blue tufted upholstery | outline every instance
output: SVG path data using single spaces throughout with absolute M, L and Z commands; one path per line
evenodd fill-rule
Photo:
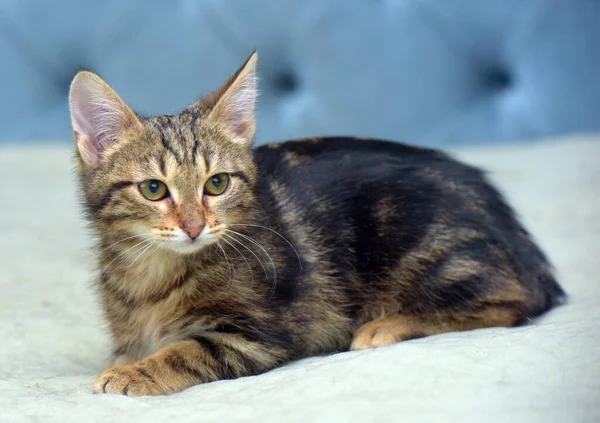
M 258 109 L 259 123 L 257 143 L 314 135 L 348 134 L 397 139 L 434 146 L 462 143 L 484 143 L 600 129 L 600 0 L 583 0 L 183 0 L 56 0 L 50 1 L 4 0 L 0 6 L 0 143 L 12 140 L 72 140 L 66 95 L 71 77 L 82 67 L 97 71 L 140 113 L 173 113 L 221 84 L 254 49 L 258 49 L 262 93 Z

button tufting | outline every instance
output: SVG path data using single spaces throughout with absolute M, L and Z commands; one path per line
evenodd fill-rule
M 497 68 L 489 71 L 484 74 L 484 83 L 488 86 L 495 90 L 504 90 L 508 88 L 513 83 L 511 75 L 506 69 Z
M 278 73 L 274 76 L 273 80 L 273 84 L 277 90 L 282 92 L 289 93 L 294 91 L 297 89 L 298 83 L 297 79 L 293 73 L 286 71 Z

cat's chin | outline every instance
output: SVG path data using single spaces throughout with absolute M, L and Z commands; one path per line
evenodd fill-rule
M 190 255 L 198 252 L 214 242 L 213 240 L 205 240 L 195 239 L 197 240 L 175 241 L 170 241 L 165 244 L 163 248 L 167 249 L 172 252 L 182 255 Z

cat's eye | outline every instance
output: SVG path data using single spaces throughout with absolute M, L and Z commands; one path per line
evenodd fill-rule
M 143 196 L 152 201 L 158 201 L 163 199 L 167 197 L 169 193 L 166 185 L 162 182 L 158 180 L 148 180 L 139 184 L 139 189 Z
M 229 175 L 224 173 L 220 173 L 212 176 L 207 181 L 204 186 L 204 193 L 208 195 L 214 196 L 221 195 L 228 188 L 229 184 Z

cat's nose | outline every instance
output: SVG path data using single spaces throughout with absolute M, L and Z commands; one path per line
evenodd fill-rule
M 190 238 L 192 239 L 196 239 L 202 231 L 204 227 L 205 226 L 191 226 L 187 227 L 182 227 L 182 230 L 187 233 Z

